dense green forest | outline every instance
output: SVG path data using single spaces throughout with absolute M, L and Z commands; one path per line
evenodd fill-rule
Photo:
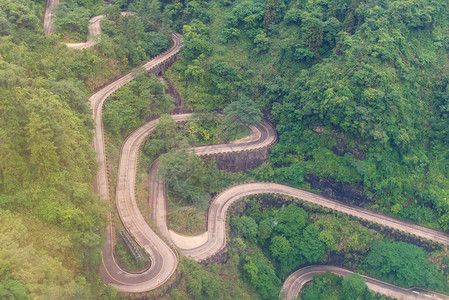
M 27 1 L 1 0 L 0 5 L 0 154 L 0 222 L 1 226 L 0 259 L 0 298 L 24 299 L 30 296 L 34 298 L 65 299 L 72 297 L 79 299 L 97 298 L 101 294 L 107 295 L 113 290 L 103 286 L 97 275 L 103 241 L 104 225 L 109 205 L 100 201 L 94 190 L 94 177 L 97 172 L 97 164 L 91 144 L 93 138 L 91 112 L 87 101 L 89 93 L 135 65 L 139 64 L 167 48 L 170 44 L 164 34 L 146 31 L 142 24 L 133 27 L 111 11 L 109 30 L 120 30 L 125 26 L 135 33 L 139 27 L 144 35 L 153 42 L 145 46 L 143 53 L 136 58 L 133 51 L 122 48 L 119 42 L 106 39 L 95 51 L 72 51 L 61 43 L 61 34 L 45 36 L 41 27 L 45 1 Z M 98 11 L 100 3 L 82 3 L 78 10 L 88 10 L 87 17 Z M 69 8 L 77 3 L 66 2 Z M 85 32 L 86 21 L 80 28 Z M 64 18 L 56 26 L 64 23 Z
M 189 122 L 187 130 L 194 139 L 187 145 L 232 140 L 240 129 L 233 120 L 249 125 L 260 120 L 261 112 L 276 125 L 280 141 L 272 150 L 267 164 L 241 177 L 257 180 L 269 180 L 307 189 L 320 190 L 389 214 L 443 230 L 449 230 L 449 168 L 448 145 L 449 89 L 448 84 L 449 4 L 439 0 L 159 0 L 113 0 L 110 6 L 96 0 L 66 0 L 56 8 L 56 34 L 45 36 L 42 29 L 44 0 L 0 0 L 0 298 L 114 298 L 116 292 L 103 286 L 97 274 L 108 206 L 100 201 L 93 187 L 97 166 L 91 145 L 92 125 L 88 95 L 111 80 L 168 48 L 167 30 L 183 33 L 185 47 L 178 62 L 166 73 L 179 89 L 187 107 L 204 114 L 203 120 Z M 294 204 L 283 206 L 276 200 L 261 198 L 246 201 L 235 209 L 230 220 L 232 230 L 227 261 L 204 266 L 181 258 L 177 285 L 165 297 L 202 299 L 219 298 L 276 298 L 285 277 L 299 266 L 337 260 L 341 265 L 404 286 L 416 285 L 446 291 L 449 260 L 444 250 L 434 246 L 422 247 L 397 241 L 350 218 L 332 215 L 315 208 Z M 121 138 L 145 120 L 167 111 L 172 104 L 155 78 L 142 77 L 114 94 L 105 110 L 104 123 L 118 150 Z M 173 180 L 169 185 L 192 204 L 205 207 L 208 195 L 218 191 L 217 181 L 226 180 L 226 175 L 182 152 L 171 152 L 172 159 L 162 157 L 166 175 L 178 168 L 180 178 L 193 171 L 194 176 L 183 186 Z M 346 299 L 350 290 L 366 298 L 374 297 L 356 276 L 346 279 L 324 274 L 300 295 L 305 299 L 328 297 L 324 285 L 334 286 L 334 299 Z M 91 50 L 75 51 L 67 49 L 61 42 L 85 40 L 89 18 L 104 13 L 102 41 Z M 165 138 L 175 136 L 173 123 L 167 132 L 153 138 L 158 144 L 145 143 L 143 150 L 148 156 L 147 166 L 158 155 L 175 147 Z M 214 121 L 206 116 L 222 111 L 231 121 Z M 137 16 L 120 16 L 122 10 L 135 11 Z M 160 297 L 157 291 L 148 296 Z
M 304 300 L 327 299 L 331 300 L 346 299 L 365 299 L 367 300 L 376 299 L 372 292 L 368 290 L 363 278 L 357 274 L 342 278 L 333 274 L 327 273 L 325 274 L 320 274 L 314 277 L 313 284 L 311 287 L 307 287 L 301 292 L 301 296 Z
M 172 26 L 184 32 L 186 48 L 183 53 L 183 60 L 174 66 L 172 75 L 192 108 L 208 111 L 222 108 L 229 102 L 244 96 L 249 97 L 270 115 L 280 136 L 279 143 L 272 150 L 270 162 L 261 172 L 260 177 L 302 187 L 313 181 L 315 188 L 321 188 L 320 180 L 342 183 L 350 193 L 363 194 L 370 207 L 384 211 L 399 217 L 444 229 L 448 228 L 448 209 L 447 104 L 447 67 L 449 43 L 448 26 L 448 5 L 443 1 L 317 1 L 248 0 L 244 1 L 220 1 L 177 3 L 184 8 Z M 174 8 L 167 3 L 166 10 Z
M 67 298 L 73 295 L 89 298 L 90 293 L 104 289 L 93 280 L 99 260 L 99 252 L 102 247 L 103 221 L 106 211 L 105 205 L 100 202 L 93 189 L 92 182 L 97 169 L 94 153 L 90 144 L 92 139 L 90 110 L 86 102 L 89 91 L 87 78 L 95 79 L 98 85 L 115 74 L 103 66 L 109 58 L 89 53 L 72 53 L 54 36 L 45 37 L 42 30 L 43 2 L 21 1 L 0 1 L 1 32 L 0 37 L 0 149 L 0 220 L 1 224 L 0 263 L 0 297 L 25 299 L 28 294 L 34 297 L 53 298 Z M 93 69 L 84 68 L 88 63 Z M 89 61 L 95 57 L 97 62 Z
M 366 274 L 404 287 L 420 286 L 435 290 L 448 291 L 449 287 L 444 275 L 449 258 L 444 250 L 438 249 L 427 251 L 418 246 L 403 242 L 393 241 L 388 234 L 368 228 L 358 221 L 343 215 L 330 214 L 325 210 L 306 203 L 289 203 L 289 199 L 267 197 L 247 199 L 236 211 L 230 222 L 232 233 L 231 251 L 240 256 L 240 265 L 245 275 L 263 299 L 274 299 L 279 292 L 279 283 L 284 281 L 289 274 L 302 266 L 318 264 L 338 264 Z
M 243 1 L 160 1 L 161 17 L 173 29 L 183 33 L 185 46 L 179 61 L 168 74 L 180 90 L 190 108 L 206 113 L 219 111 L 243 99 L 250 99 L 274 122 L 280 137 L 279 142 L 272 150 L 269 162 L 253 173 L 255 179 L 281 182 L 302 188 L 328 190 L 326 183 L 342 188 L 329 194 L 351 198 L 373 209 L 446 231 L 449 218 L 447 136 L 447 67 L 449 44 L 448 4 L 443 1 L 317 1 L 247 0 Z M 444 280 L 433 265 L 426 266 L 430 257 L 421 248 L 404 243 L 379 242 L 359 240 L 360 234 L 348 233 L 356 244 L 366 245 L 356 251 L 372 250 L 356 257 L 352 267 L 400 285 L 419 285 L 442 289 Z M 330 233 L 324 238 L 323 227 L 308 225 L 292 242 L 286 233 L 271 237 L 274 241 L 258 244 L 275 267 L 265 275 L 278 277 L 259 279 L 263 283 L 252 282 L 250 273 L 245 273 L 245 264 L 240 264 L 244 275 L 264 298 L 275 297 L 277 283 L 298 266 L 323 261 L 338 243 Z M 410 270 L 390 269 L 381 274 L 376 259 L 384 264 L 402 264 L 394 259 L 421 261 L 418 268 L 428 275 L 418 278 L 404 278 Z M 244 218 L 242 228 L 258 228 L 260 222 L 250 222 Z M 300 244 L 317 247 L 302 255 Z M 265 270 L 268 266 L 262 257 L 260 262 L 254 263 Z M 391 257 L 378 257 L 382 251 L 392 253 Z M 274 286 L 265 291 L 263 287 L 270 280 Z M 203 125 L 203 135 L 208 136 L 208 127 Z M 127 4 L 119 2 L 124 9 Z M 210 135 L 215 131 L 211 125 Z M 438 252 L 429 255 L 441 256 Z M 411 257 L 397 255 L 405 253 Z

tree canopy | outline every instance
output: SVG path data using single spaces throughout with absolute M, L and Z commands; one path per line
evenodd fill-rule
M 400 242 L 392 242 L 378 241 L 373 244 L 365 262 L 370 273 L 386 278 L 405 286 L 425 286 L 433 289 L 441 287 L 443 279 L 441 273 L 437 271 L 434 265 L 430 264 L 423 249 L 413 245 Z

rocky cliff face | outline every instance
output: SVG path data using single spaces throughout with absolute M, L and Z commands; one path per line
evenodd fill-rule
M 266 159 L 270 149 L 263 148 L 257 150 L 220 154 L 204 158 L 210 160 L 213 156 L 217 162 L 218 168 L 222 170 L 224 169 L 233 172 L 237 172 L 244 171 L 255 168 L 261 165 Z

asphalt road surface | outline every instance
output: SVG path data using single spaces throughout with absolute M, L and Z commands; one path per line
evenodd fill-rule
M 284 283 L 281 292 L 281 298 L 289 300 L 296 298 L 304 285 L 309 281 L 313 280 L 313 276 L 321 273 L 330 272 L 340 276 L 347 276 L 352 274 L 354 272 L 338 267 L 321 265 L 319 266 L 309 266 L 298 270 L 289 276 Z M 449 296 L 430 291 L 425 290 L 418 288 L 412 288 L 408 289 L 396 286 L 370 277 L 362 275 L 366 282 L 369 289 L 375 292 L 392 298 L 404 300 L 408 299 L 425 300 L 435 299 L 448 300 Z
M 135 171 L 137 160 L 138 147 L 145 136 L 141 134 L 150 127 L 154 126 L 154 122 L 150 122 L 136 130 L 125 142 L 121 150 L 120 157 L 116 195 L 117 208 L 122 222 L 129 233 L 133 236 L 137 243 L 150 254 L 152 262 L 150 268 L 141 274 L 131 274 L 124 271 L 116 264 L 112 254 L 111 224 L 108 228 L 108 240 L 102 255 L 103 262 L 101 272 L 106 283 L 113 286 L 119 290 L 129 292 L 140 292 L 154 289 L 165 283 L 175 271 L 178 262 L 177 253 L 169 247 L 155 234 L 144 220 L 135 202 L 134 188 L 135 184 Z M 119 88 L 134 79 L 132 75 L 128 73 L 91 96 L 90 99 L 95 125 L 94 140 L 93 144 L 97 154 L 96 157 L 99 164 L 99 172 L 97 176 L 97 190 L 102 199 L 108 199 L 109 191 L 107 175 L 104 136 L 102 122 L 102 109 L 105 99 Z M 174 33 L 172 48 L 141 66 L 147 70 L 150 70 L 177 54 L 182 46 L 180 37 Z
M 151 217 L 158 230 L 171 245 L 180 248 L 182 253 L 195 259 L 195 255 L 188 255 L 197 250 L 201 252 L 197 247 L 213 239 L 205 234 L 194 237 L 185 236 L 175 233 L 168 229 L 167 224 L 167 208 L 168 206 L 164 181 L 157 176 L 158 163 L 157 159 L 152 165 L 150 169 L 150 197 L 149 201 L 152 208 L 152 213 Z M 233 143 L 227 144 L 203 146 L 193 148 L 196 154 L 201 156 L 232 152 L 247 151 L 270 147 L 277 142 L 277 137 L 275 129 L 268 122 L 262 122 L 261 124 L 251 128 L 252 134 L 247 138 L 242 139 Z M 219 252 L 212 249 L 208 257 L 209 257 Z M 209 226 L 215 226 L 214 219 L 211 219 Z M 176 121 L 180 121 L 178 116 L 173 116 Z M 194 247 L 190 248 L 182 245 L 191 245 Z M 213 211 L 211 206 L 210 212 Z M 225 240 L 223 246 L 225 245 Z
M 226 243 L 226 214 L 229 207 L 235 202 L 247 196 L 259 194 L 277 194 L 292 197 L 343 213 L 387 227 L 407 233 L 425 239 L 437 242 L 445 245 L 449 245 L 449 237 L 446 233 L 418 225 L 414 223 L 401 220 L 362 208 L 345 204 L 316 194 L 284 185 L 275 183 L 265 183 L 250 183 L 238 185 L 230 188 L 217 195 L 212 204 L 209 210 L 208 219 L 208 237 L 206 242 L 201 246 L 189 249 L 180 249 L 183 254 L 198 261 L 204 260 L 212 256 L 225 247 Z
M 103 253 L 103 268 L 102 273 L 107 283 L 121 290 L 131 292 L 131 291 L 148 290 L 153 289 L 163 283 L 172 275 L 176 268 L 178 260 L 175 252 L 162 240 L 157 235 L 148 225 L 141 213 L 136 202 L 135 191 L 135 182 L 137 170 L 137 163 L 139 148 L 141 144 L 156 127 L 158 120 L 154 120 L 145 124 L 130 134 L 125 141 L 120 152 L 119 164 L 117 176 L 118 180 L 116 190 L 116 203 L 120 218 L 126 229 L 134 238 L 137 243 L 149 253 L 152 259 L 152 265 L 150 269 L 141 274 L 127 274 L 119 269 L 112 256 L 112 250 L 111 237 L 108 241 L 108 245 Z M 255 149 L 266 143 L 267 139 L 275 140 L 274 129 L 267 124 L 271 129 L 272 137 L 270 138 L 267 131 L 256 140 L 236 144 L 225 145 L 231 148 L 235 151 L 253 148 Z M 192 114 L 180 114 L 171 116 L 177 122 L 186 121 Z M 223 151 L 220 145 L 214 145 L 208 146 L 209 152 Z M 165 186 L 160 184 L 159 189 L 165 191 Z M 129 285 L 139 283 L 140 281 L 141 285 Z M 158 224 L 166 224 L 166 222 L 161 222 Z M 166 212 L 161 215 L 166 217 Z M 166 203 L 165 197 L 162 203 Z M 165 204 L 161 206 L 165 209 Z M 207 147 L 201 147 L 202 150 Z M 259 128 L 267 128 L 262 126 Z
M 124 225 L 139 245 L 145 249 L 151 256 L 152 263 L 150 268 L 142 273 L 132 274 L 120 269 L 113 257 L 111 224 L 108 228 L 106 246 L 102 253 L 102 267 L 100 271 L 106 283 L 124 292 L 141 292 L 154 289 L 165 283 L 175 271 L 178 261 L 177 253 L 171 248 L 148 226 L 138 208 L 135 197 L 135 184 L 138 149 L 141 143 L 154 129 L 157 119 L 144 125 L 136 130 L 126 139 L 120 153 L 116 199 L 117 209 Z M 226 245 L 226 212 L 231 204 L 249 195 L 262 194 L 280 194 L 293 197 L 401 231 L 426 239 L 449 245 L 449 236 L 442 232 L 417 225 L 413 223 L 397 219 L 357 207 L 351 206 L 305 191 L 274 183 L 250 183 L 232 187 L 219 194 L 214 200 L 210 208 L 208 218 L 208 230 L 202 245 L 181 249 L 182 253 L 198 261 L 203 260 L 216 254 Z M 102 108 L 105 100 L 120 87 L 134 79 L 129 72 L 100 90 L 89 98 L 92 108 L 95 125 L 93 146 L 97 153 L 96 157 L 99 164 L 99 172 L 97 176 L 97 190 L 101 198 L 108 201 L 109 191 L 106 168 L 105 146 L 102 123 Z M 275 130 L 268 124 L 264 123 L 257 127 L 258 134 L 256 138 L 232 144 L 198 147 L 193 150 L 199 155 L 206 155 L 249 150 L 272 146 L 276 140 Z M 157 180 L 154 172 L 157 168 L 157 162 L 152 169 L 152 181 L 151 202 L 154 209 L 152 216 L 163 236 L 174 245 L 167 227 L 166 217 L 167 213 L 166 207 L 165 186 L 163 182 Z M 350 271 L 329 266 L 309 267 L 306 272 L 302 269 L 291 275 L 284 285 L 287 297 L 294 297 L 305 282 L 311 278 L 311 274 L 328 270 L 343 275 Z M 376 287 L 408 295 L 405 299 L 448 299 L 447 296 L 420 290 L 405 290 L 389 284 L 371 279 L 378 283 L 368 283 L 369 288 Z M 181 38 L 174 33 L 172 48 L 141 66 L 148 71 L 176 55 L 181 47 Z M 58 3 L 58 0 L 48 0 L 44 18 L 44 31 L 48 34 L 54 31 L 51 20 L 53 16 L 50 12 L 52 6 Z M 91 23 L 90 35 L 94 36 L 100 32 L 101 15 Z M 189 116 L 188 115 L 173 115 L 175 121 L 181 121 Z M 428 298 L 417 298 L 417 295 Z
M 88 38 L 86 42 L 82 43 L 66 43 L 67 47 L 74 49 L 85 49 L 93 46 L 99 42 L 101 37 L 100 38 L 101 30 L 101 20 L 106 16 L 104 15 L 94 16 L 89 22 L 88 33 Z M 125 16 L 133 15 L 135 13 L 129 12 L 121 12 L 122 15 Z

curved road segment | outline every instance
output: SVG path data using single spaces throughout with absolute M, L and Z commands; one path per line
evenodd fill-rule
M 207 238 L 202 244 L 198 245 L 190 242 L 191 247 L 183 247 L 172 238 L 173 243 L 179 245 L 183 254 L 198 261 L 204 260 L 212 256 L 225 247 L 226 243 L 226 213 L 231 204 L 247 196 L 261 194 L 277 194 L 292 197 L 359 218 L 387 227 L 407 233 L 425 239 L 437 242 L 445 245 L 449 245 L 449 236 L 445 233 L 412 223 L 397 219 L 361 208 L 352 206 L 311 193 L 306 191 L 275 183 L 248 183 L 235 186 L 228 189 L 219 194 L 214 200 L 209 210 L 208 217 L 208 225 Z M 163 206 L 163 204 L 158 204 L 158 206 Z
M 88 33 L 88 38 L 86 42 L 82 43 L 66 43 L 67 47 L 74 49 L 83 49 L 88 48 L 97 44 L 100 38 L 101 30 L 101 21 L 106 15 L 98 15 L 89 20 Z M 54 6 L 59 4 L 59 0 L 48 0 L 46 4 L 44 15 L 44 20 L 43 25 L 45 34 L 50 34 L 54 32 L 55 28 L 53 24 L 53 18 L 56 16 L 52 10 Z M 121 16 L 127 16 L 135 14 L 130 12 L 121 12 Z
M 213 229 L 217 225 L 225 227 L 225 216 L 220 216 L 219 222 L 210 215 L 208 226 L 209 230 L 203 234 L 198 236 L 184 236 L 169 229 L 167 225 L 167 201 L 165 186 L 165 182 L 157 176 L 158 163 L 157 159 L 150 168 L 150 205 L 152 209 L 152 213 L 151 217 L 158 230 L 171 245 L 179 248 L 183 254 L 198 260 L 196 255 L 203 252 L 203 249 L 209 241 L 215 241 L 215 235 Z M 248 137 L 229 144 L 225 144 L 205 146 L 201 146 L 193 148 L 194 152 L 200 156 L 243 151 L 251 151 L 271 147 L 277 140 L 276 130 L 268 122 L 263 122 L 259 125 L 251 128 L 252 134 Z M 215 254 L 225 246 L 225 240 L 221 240 L 221 243 L 217 244 L 218 248 L 211 248 L 208 252 L 204 252 L 202 257 L 207 258 Z M 217 208 L 221 210 L 225 215 L 228 205 L 225 209 L 215 201 L 209 210 L 209 214 L 214 214 Z M 178 121 L 179 116 L 174 115 L 173 118 Z
M 103 253 L 103 270 L 102 272 L 107 283 L 112 285 L 121 290 L 128 291 L 148 290 L 156 287 L 164 282 L 172 275 L 176 268 L 178 260 L 175 252 L 162 241 L 149 226 L 142 215 L 137 204 L 135 194 L 135 181 L 137 170 L 137 162 L 140 145 L 149 134 L 154 131 L 159 120 L 154 120 L 143 125 L 128 136 L 123 145 L 120 152 L 119 164 L 117 176 L 118 178 L 116 190 L 116 203 L 120 218 L 125 227 L 135 239 L 137 243 L 147 251 L 152 259 L 152 265 L 150 269 L 142 274 L 132 275 L 124 273 L 113 260 L 112 251 L 112 245 L 108 245 L 107 250 L 109 254 Z M 235 144 L 223 145 L 216 145 L 198 148 L 197 150 L 209 153 L 210 151 L 221 152 L 242 151 L 249 148 L 256 149 L 261 147 L 266 144 L 270 139 L 272 144 L 276 139 L 274 130 L 270 125 L 272 138 L 268 139 L 269 136 L 267 131 L 260 135 L 258 139 Z M 172 116 L 176 122 L 182 122 L 187 120 L 192 114 L 181 114 Z M 160 189 L 164 190 L 165 185 L 160 185 Z M 148 278 L 154 278 L 151 282 Z M 204 151 L 204 149 L 211 149 L 208 151 Z M 109 257 L 106 261 L 105 257 Z
M 93 46 L 98 43 L 100 39 L 101 29 L 101 20 L 106 16 L 104 15 L 99 15 L 94 17 L 88 22 L 90 23 L 88 29 L 88 38 L 86 42 L 82 43 L 66 43 L 67 47 L 74 49 L 84 49 Z M 134 14 L 135 13 L 129 12 L 121 12 L 122 17 L 123 16 L 129 16 Z
M 152 217 L 161 234 L 171 243 L 178 246 L 183 254 L 199 261 L 212 256 L 224 248 L 226 241 L 226 212 L 231 204 L 244 197 L 257 194 L 280 194 L 296 198 L 398 230 L 426 239 L 449 245 L 449 236 L 444 233 L 357 207 L 351 206 L 298 189 L 275 183 L 251 183 L 235 186 L 222 192 L 214 200 L 208 213 L 208 231 L 197 237 L 186 237 L 170 231 L 167 226 L 165 187 L 164 183 L 156 177 L 157 163 L 152 166 L 151 179 L 151 203 L 153 207 Z M 125 227 L 134 237 L 137 243 L 151 255 L 152 264 L 150 268 L 142 273 L 132 274 L 121 269 L 114 260 L 112 248 L 112 230 L 110 224 L 107 229 L 108 237 L 102 256 L 102 267 L 101 271 L 106 283 L 124 292 L 142 292 L 154 289 L 165 283 L 175 271 L 178 261 L 177 253 L 164 243 L 147 224 L 137 206 L 135 195 L 135 184 L 138 149 L 142 141 L 153 131 L 158 120 L 147 123 L 132 133 L 125 141 L 120 154 L 116 199 L 118 212 Z M 106 160 L 102 121 L 102 109 L 105 99 L 119 88 L 134 78 L 128 73 L 100 90 L 89 98 L 93 112 L 95 128 L 93 145 L 97 153 L 96 157 L 100 166 L 97 178 L 97 190 L 101 198 L 107 200 L 109 193 L 105 160 Z M 252 130 L 252 137 L 231 144 L 200 147 L 194 149 L 198 156 L 268 148 L 276 142 L 275 130 L 268 124 L 264 123 Z M 348 275 L 350 271 L 330 266 L 309 267 L 306 273 L 303 268 L 291 275 L 284 284 L 284 290 L 288 287 L 287 297 L 296 295 L 305 282 L 311 280 L 312 274 L 329 270 L 340 275 Z M 174 33 L 172 48 L 141 66 L 149 71 L 178 53 L 181 47 L 181 38 Z M 44 29 L 47 34 L 53 32 L 51 8 L 59 0 L 48 0 L 44 20 Z M 449 299 L 443 295 L 427 292 L 427 298 L 416 298 L 423 291 L 413 290 L 405 290 L 411 292 L 416 299 Z M 94 18 L 88 33 L 95 35 L 100 32 L 99 25 L 102 16 Z M 378 285 L 392 293 L 396 290 L 405 293 L 403 289 L 378 281 Z M 92 45 L 96 42 L 92 39 L 87 42 L 69 47 L 81 49 Z M 177 121 L 185 121 L 189 114 L 172 116 Z
M 88 38 L 86 42 L 82 43 L 66 43 L 67 47 L 74 49 L 84 49 L 92 46 L 98 43 L 99 35 L 101 32 L 101 20 L 106 16 L 104 15 L 100 15 L 92 18 L 89 22 L 90 23 L 88 29 Z
M 119 290 L 129 292 L 140 292 L 155 289 L 164 283 L 174 273 L 178 261 L 177 254 L 160 239 L 150 228 L 143 218 L 136 206 L 130 206 L 127 201 L 131 199 L 135 204 L 134 187 L 125 191 L 123 187 L 135 186 L 135 173 L 128 173 L 127 164 L 136 167 L 138 152 L 130 153 L 130 151 L 124 152 L 127 146 L 135 142 L 135 136 L 129 136 L 122 149 L 119 165 L 119 170 L 125 170 L 123 174 L 119 172 L 116 192 L 118 211 L 124 225 L 140 245 L 150 254 L 152 261 L 151 268 L 141 274 L 131 274 L 124 271 L 115 263 L 112 253 L 111 229 L 109 224 L 108 233 L 108 242 L 102 255 L 103 263 L 102 273 L 106 282 Z M 107 179 L 106 162 L 106 155 L 102 122 L 102 107 L 107 97 L 124 85 L 135 78 L 129 73 L 98 91 L 89 98 L 93 112 L 93 116 L 95 124 L 94 141 L 94 147 L 97 153 L 96 158 L 100 165 L 97 180 L 97 189 L 102 199 L 108 199 L 109 188 Z M 178 53 L 182 45 L 180 37 L 174 33 L 172 48 L 141 66 L 148 71 L 158 66 Z M 154 122 L 150 122 L 136 130 L 137 140 L 141 142 L 141 132 L 145 132 L 146 128 L 153 126 Z
M 313 276 L 321 273 L 330 272 L 340 276 L 347 276 L 352 274 L 353 272 L 345 269 L 333 266 L 310 266 L 298 270 L 288 277 L 284 283 L 281 292 L 281 297 L 288 300 L 295 299 L 304 285 L 314 279 Z M 449 300 L 449 296 L 430 291 L 425 290 L 418 288 L 412 288 L 408 289 L 396 286 L 370 277 L 362 275 L 366 282 L 368 288 L 376 293 L 397 299 L 417 299 L 428 300 L 432 299 Z

